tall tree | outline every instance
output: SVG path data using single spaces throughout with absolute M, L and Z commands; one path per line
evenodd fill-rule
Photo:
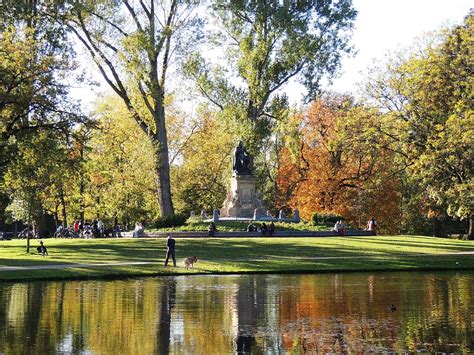
M 169 73 L 173 58 L 178 58 L 186 53 L 200 38 L 200 20 L 194 15 L 198 2 L 177 0 L 161 1 L 154 0 L 134 2 L 128 1 L 111 1 L 96 2 L 76 2 L 64 20 L 87 50 L 107 83 L 125 104 L 131 116 L 139 127 L 151 141 L 154 150 L 155 174 L 155 181 L 157 188 L 157 195 L 161 216 L 169 216 L 174 214 L 170 183 L 170 171 L 165 109 L 165 95 L 168 89 Z
M 451 216 L 470 220 L 468 238 L 474 239 L 474 206 L 472 202 L 474 184 L 473 180 L 474 138 L 474 82 L 471 77 L 474 70 L 472 58 L 472 48 L 474 28 L 474 15 L 472 11 L 465 19 L 463 24 L 442 32 L 437 35 L 426 45 L 405 57 L 401 56 L 394 59 L 383 69 L 375 73 L 367 86 L 369 94 L 387 114 L 382 122 L 375 127 L 391 141 L 390 147 L 402 154 L 410 176 L 421 184 L 425 190 L 430 203 L 443 209 Z
M 221 30 L 218 45 L 227 49 L 228 66 L 224 66 L 216 63 L 207 63 L 203 57 L 197 54 L 187 64 L 187 73 L 194 78 L 201 93 L 228 117 L 237 121 L 240 127 L 238 134 L 244 139 L 251 152 L 255 154 L 259 152 L 262 142 L 271 132 L 275 123 L 271 120 L 280 119 L 282 105 L 287 105 L 286 97 L 279 92 L 282 87 L 294 78 L 303 83 L 308 91 L 307 98 L 313 98 L 319 91 L 319 87 L 322 76 L 334 74 L 340 63 L 341 53 L 350 51 L 348 43 L 351 28 L 356 15 L 350 0 L 326 1 L 241 1 L 237 0 L 225 1 L 217 0 L 211 6 Z

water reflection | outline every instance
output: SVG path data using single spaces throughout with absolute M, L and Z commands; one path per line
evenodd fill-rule
M 40 282 L 20 284 L 3 284 L 0 290 L 0 353 L 11 354 L 97 353 L 215 353 L 342 352 L 352 353 L 393 351 L 397 352 L 410 351 L 470 353 L 474 347 L 473 273 L 400 273 L 392 274 L 280 275 L 171 277 L 122 281 Z M 391 304 L 396 305 L 396 310 L 389 309 Z

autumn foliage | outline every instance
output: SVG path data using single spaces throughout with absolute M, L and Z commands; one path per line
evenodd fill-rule
M 377 115 L 363 107 L 353 105 L 349 99 L 342 97 L 314 101 L 305 113 L 294 117 L 298 122 L 299 140 L 288 143 L 282 150 L 280 156 L 280 165 L 277 180 L 280 206 L 293 209 L 298 208 L 303 218 L 310 219 L 313 213 L 318 212 L 336 213 L 344 216 L 353 227 L 364 227 L 367 220 L 373 215 L 385 231 L 396 231 L 400 213 L 400 184 L 392 171 L 393 157 L 390 152 L 381 148 L 383 143 L 372 129 L 377 123 Z

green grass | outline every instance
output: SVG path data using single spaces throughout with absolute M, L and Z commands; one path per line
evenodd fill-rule
M 276 230 L 281 231 L 321 231 L 330 230 L 334 225 L 314 225 L 310 223 L 306 223 L 302 222 L 298 223 L 292 223 L 276 222 L 275 224 Z M 207 231 L 209 223 L 198 220 L 195 220 L 182 226 L 166 228 L 147 228 L 145 232 L 157 232 L 180 231 Z M 232 221 L 221 221 L 216 224 L 219 231 L 245 231 L 248 225 L 246 222 Z M 253 222 L 254 225 L 261 225 L 262 222 Z M 267 225 L 271 222 L 265 222 Z
M 19 280 L 85 278 L 108 278 L 175 274 L 216 273 L 254 273 L 359 271 L 396 270 L 437 270 L 470 269 L 474 270 L 474 242 L 439 238 L 406 236 L 380 236 L 376 237 L 280 238 L 217 238 L 177 239 L 177 248 L 178 268 L 164 268 L 165 244 L 164 239 L 114 239 L 80 240 L 50 239 L 44 241 L 49 251 L 49 257 L 42 257 L 35 254 L 25 255 L 25 240 L 0 241 L 0 266 L 22 266 L 102 263 L 151 262 L 151 264 L 96 267 L 24 270 L 20 271 L 0 271 L 0 281 Z M 199 259 L 195 269 L 187 271 L 182 266 L 182 259 L 195 254 Z M 37 241 L 33 239 L 31 251 L 36 251 Z M 469 255 L 454 255 L 459 252 L 473 253 Z

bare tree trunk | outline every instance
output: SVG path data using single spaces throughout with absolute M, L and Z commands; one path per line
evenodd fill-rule
M 469 240 L 474 240 L 474 215 L 471 215 L 469 219 L 469 228 L 467 236 L 468 241 Z
M 59 224 L 59 214 L 58 210 L 59 208 L 59 204 L 57 203 L 55 203 L 54 217 L 55 225 L 55 229 L 56 231 Z
M 85 189 L 84 174 L 82 168 L 80 171 L 80 185 L 79 189 L 80 199 L 80 204 L 79 208 L 80 212 L 80 220 L 82 223 L 82 225 L 84 225 L 85 205 L 85 197 L 84 199 Z M 84 147 L 83 142 L 81 142 L 80 149 L 80 154 L 81 162 L 83 162 L 84 156 Z
M 155 158 L 155 169 L 156 179 L 155 179 L 158 195 L 157 193 L 161 216 L 166 217 L 174 215 L 174 210 L 172 202 L 170 178 L 170 167 L 169 162 L 168 149 L 166 140 L 160 142 L 155 139 L 153 142 Z
M 67 223 L 67 217 L 66 206 L 63 193 L 62 195 L 61 193 L 61 205 L 62 209 L 61 210 L 63 225 L 64 228 L 67 228 L 68 224 Z
M 31 200 L 30 203 L 28 215 L 28 219 L 26 235 L 27 239 L 26 252 L 28 255 L 30 251 L 30 235 L 31 217 Z
M 443 229 L 443 221 L 440 219 L 436 217 L 433 220 L 433 236 L 436 237 L 442 237 L 444 236 Z

